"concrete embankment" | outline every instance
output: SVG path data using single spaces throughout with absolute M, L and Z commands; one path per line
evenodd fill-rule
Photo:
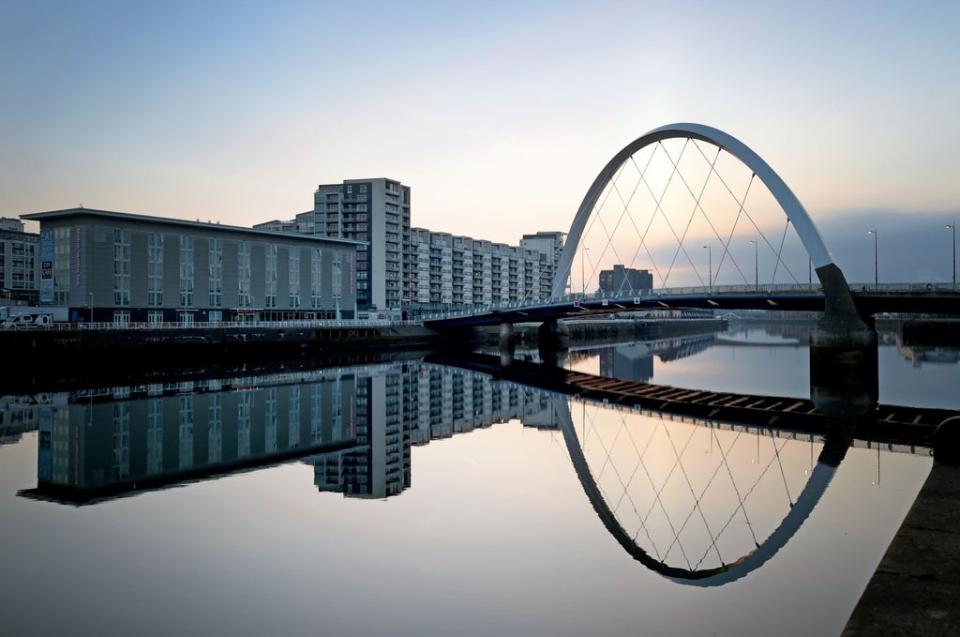
M 7 393 L 40 391 L 86 384 L 127 384 L 131 382 L 148 382 L 188 370 L 232 369 L 241 370 L 266 364 L 299 365 L 306 361 L 322 359 L 326 364 L 374 362 L 392 353 L 432 349 L 442 345 L 444 336 L 420 326 L 328 327 L 276 327 L 252 325 L 241 327 L 209 327 L 156 329 L 50 330 L 0 331 L 0 388 Z
M 872 635 L 894 636 L 899 635 L 960 635 L 960 467 L 937 461 L 898 532 L 893 540 L 843 631 L 845 637 Z

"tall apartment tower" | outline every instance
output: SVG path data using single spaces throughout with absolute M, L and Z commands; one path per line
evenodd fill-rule
M 360 309 L 397 309 L 401 306 L 403 286 L 404 247 L 409 244 L 410 228 L 410 188 L 397 181 L 385 178 L 346 180 L 339 184 L 320 185 L 315 192 L 312 228 L 314 234 L 328 237 L 350 239 L 368 242 L 357 249 L 357 304 Z M 311 226 L 308 212 L 297 216 L 297 226 L 304 229 Z

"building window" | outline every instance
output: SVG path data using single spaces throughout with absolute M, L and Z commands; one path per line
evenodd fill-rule
M 298 447 L 300 439 L 300 387 L 292 384 L 289 388 L 287 421 L 288 427 L 288 441 L 287 448 L 292 449 Z
M 240 242 L 238 252 L 238 291 L 239 295 L 238 302 L 239 307 L 252 307 L 253 301 L 251 290 L 251 248 L 249 242 Z
M 277 388 L 272 387 L 265 390 L 264 411 L 264 451 L 268 453 L 275 453 L 278 448 L 278 420 L 277 397 Z
M 70 287 L 70 248 L 71 228 L 67 227 L 54 228 L 54 304 L 61 305 L 68 303 Z
M 194 415 L 193 411 L 194 395 L 182 395 L 178 397 L 178 408 L 179 468 L 184 469 L 192 467 L 194 458 Z
M 300 308 L 300 248 L 296 247 L 292 247 L 288 249 L 289 276 L 288 291 L 289 296 L 288 303 L 290 308 Z
M 163 305 L 163 235 L 160 233 L 151 233 L 148 238 L 148 305 L 156 307 Z
M 180 284 L 179 286 L 180 296 L 180 307 L 188 307 L 193 305 L 194 277 L 194 237 L 187 235 L 180 235 L 179 242 Z
M 148 475 L 153 475 L 158 473 L 162 470 L 163 448 L 163 424 L 162 401 L 156 398 L 148 401 L 147 420 L 147 471 Z
M 130 435 L 130 421 L 129 402 L 118 402 L 113 405 L 113 480 L 122 480 L 129 477 Z
M 242 458 L 246 457 L 250 454 L 251 444 L 252 413 L 253 407 L 253 394 L 249 390 L 239 392 L 237 399 L 237 457 Z
M 119 327 L 126 326 L 130 324 L 130 312 L 125 310 L 123 311 L 114 311 L 113 316 L 113 325 Z
M 130 306 L 130 244 L 129 231 L 120 229 L 114 229 L 114 306 Z
M 341 262 L 342 254 L 339 252 L 335 252 L 332 259 L 331 276 L 331 284 L 332 296 L 335 301 L 339 301 L 342 296 L 342 267 Z
M 322 250 L 318 248 L 311 249 L 311 307 L 315 309 L 321 307 L 322 291 Z
M 222 437 L 222 406 L 221 397 L 217 392 L 210 395 L 208 406 L 208 461 L 212 463 L 221 461 L 222 457 L 223 438 Z
M 209 249 L 209 304 L 212 307 L 222 307 L 223 270 L 222 257 L 222 241 L 219 239 L 211 239 L 208 241 Z
M 194 312 L 179 312 L 178 316 L 180 325 L 190 326 L 194 325 Z
M 264 307 L 269 308 L 277 308 L 277 246 L 274 244 L 268 244 L 265 248 L 265 290 Z
M 208 316 L 208 322 L 211 324 L 219 324 L 222 320 L 222 312 L 219 310 L 210 310 Z
M 163 323 L 163 312 L 159 311 L 149 311 L 147 315 L 148 317 L 148 324 L 153 325 L 159 325 Z

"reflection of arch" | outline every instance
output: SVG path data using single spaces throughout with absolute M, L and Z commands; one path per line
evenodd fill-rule
M 802 491 L 785 517 L 769 536 L 753 550 L 731 563 L 719 567 L 692 570 L 668 565 L 654 557 L 636 544 L 628 532 L 623 528 L 604 498 L 591 473 L 570 415 L 569 404 L 566 399 L 557 399 L 558 423 L 563 434 L 565 444 L 579 480 L 596 513 L 608 531 L 631 556 L 648 568 L 679 583 L 705 587 L 723 585 L 741 578 L 760 567 L 778 552 L 797 532 L 821 498 L 832 479 L 846 446 L 829 442 L 824 445 L 816 465 Z
M 660 127 L 652 130 L 627 145 L 610 160 L 596 178 L 584 198 L 572 222 L 559 262 L 552 293 L 553 298 L 562 297 L 582 234 L 598 200 L 621 166 L 641 148 L 664 140 L 679 138 L 699 140 L 726 150 L 753 171 L 774 197 L 794 227 L 816 270 L 827 297 L 828 311 L 841 309 L 831 301 L 838 300 L 843 306 L 842 310 L 848 311 L 853 308 L 852 298 L 842 273 L 835 264 L 819 232 L 803 206 L 787 185 L 761 157 L 740 141 L 727 133 L 705 125 L 690 123 L 678 123 Z

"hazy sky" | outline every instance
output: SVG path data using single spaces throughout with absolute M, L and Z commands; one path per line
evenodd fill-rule
M 413 225 L 514 243 L 521 233 L 544 229 L 566 230 L 581 198 L 599 169 L 621 146 L 650 128 L 674 121 L 697 121 L 725 129 L 752 146 L 784 177 L 818 221 L 850 211 L 885 210 L 919 220 L 918 213 L 947 213 L 960 208 L 960 37 L 960 3 L 779 3 L 495 2 L 464 4 L 445 2 L 180 2 L 0 0 L 0 216 L 77 205 L 246 224 L 310 209 L 316 184 L 370 176 L 391 176 L 413 187 Z

